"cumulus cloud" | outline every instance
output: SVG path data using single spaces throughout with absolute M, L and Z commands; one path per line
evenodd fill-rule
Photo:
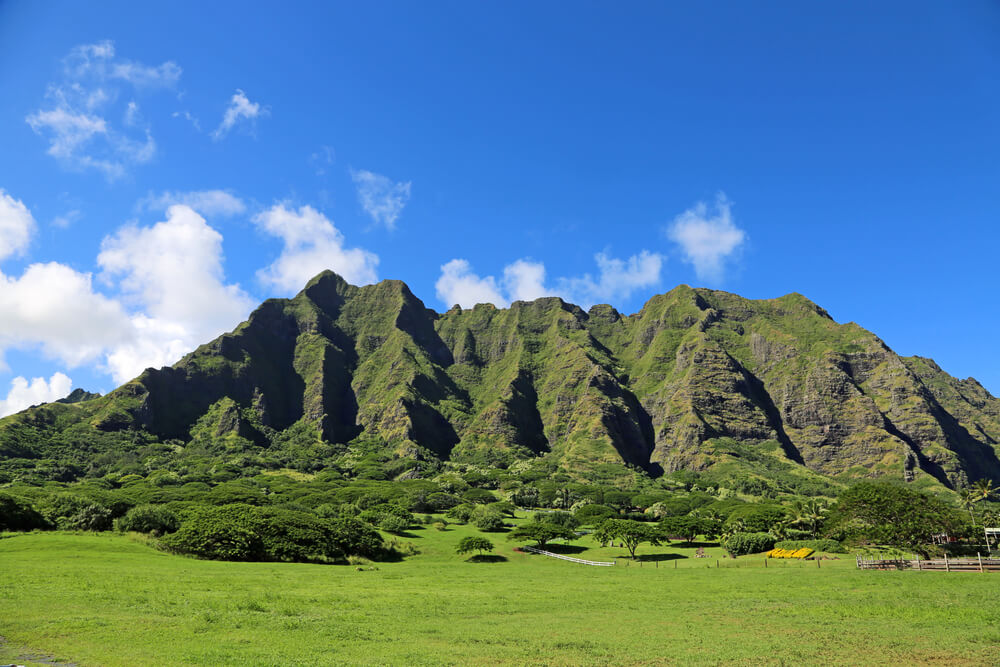
M 45 356 L 59 360 L 71 367 L 98 360 L 105 349 L 128 339 L 131 334 L 130 320 L 121 305 L 93 290 L 92 276 L 55 262 L 31 264 L 20 277 L 0 276 L 0 350 L 11 347 L 40 347 Z
M 137 102 L 132 99 L 123 107 L 118 103 L 125 86 L 138 93 L 174 87 L 180 78 L 181 69 L 171 60 L 155 67 L 115 57 L 114 44 L 109 41 L 75 47 L 63 61 L 63 78 L 49 86 L 46 93 L 46 106 L 28 115 L 25 120 L 34 131 L 49 141 L 48 154 L 70 169 L 99 171 L 111 181 L 123 177 L 131 166 L 148 163 L 156 154 L 156 143 L 147 124 L 143 122 Z M 122 127 L 117 127 L 110 121 L 111 117 L 122 117 Z
M 249 126 L 251 130 L 255 127 L 256 119 L 260 117 L 265 117 L 269 115 L 269 110 L 258 103 L 251 102 L 242 90 L 237 89 L 231 98 L 218 128 L 212 132 L 212 138 L 217 141 L 222 139 L 237 125 Z
M 12 348 L 37 348 L 48 358 L 59 360 L 71 368 L 89 362 L 111 374 L 116 382 L 126 382 L 146 368 L 171 364 L 198 345 L 236 326 L 249 312 L 254 303 L 237 285 L 224 282 L 222 236 L 189 206 L 176 204 L 167 208 L 166 219 L 146 228 L 129 224 L 103 240 L 98 260 L 104 282 L 118 291 L 114 299 L 95 290 L 91 275 L 55 262 L 31 264 L 19 277 L 0 275 L 0 368 L 4 350 Z M 27 211 L 14 206 L 20 217 Z
M 118 382 L 128 379 L 150 365 L 161 365 L 175 361 L 183 352 L 232 328 L 246 317 L 254 303 L 238 285 L 225 283 L 223 270 L 222 236 L 188 205 L 173 205 L 167 211 L 167 219 L 150 227 L 127 226 L 103 241 L 98 260 L 106 278 L 117 278 L 124 302 L 139 306 L 142 310 L 131 318 L 135 338 L 113 351 L 108 360 L 112 374 Z
M 499 307 L 506 307 L 509 302 L 502 294 L 494 277 L 490 276 L 483 278 L 474 273 L 469 262 L 463 259 L 454 259 L 441 266 L 441 275 L 435 283 L 436 292 L 440 300 L 448 306 L 459 305 L 464 308 L 471 308 L 480 303 L 491 303 Z
M 327 217 L 310 206 L 302 206 L 296 211 L 284 203 L 279 203 L 255 216 L 254 221 L 261 231 L 282 239 L 284 246 L 279 258 L 257 274 L 264 284 L 273 286 L 286 293 L 293 293 L 303 288 L 312 277 L 324 270 L 331 269 L 353 284 L 368 284 L 377 281 L 378 256 L 362 248 L 346 248 L 344 236 Z
M 71 378 L 60 372 L 55 372 L 47 382 L 43 377 L 33 378 L 30 382 L 22 376 L 14 378 L 11 383 L 11 387 L 5 399 L 0 399 L 0 418 L 12 414 L 34 405 L 55 401 L 68 395 L 72 386 Z
M 410 197 L 411 187 L 411 182 L 395 182 L 384 176 L 366 170 L 352 171 L 352 177 L 356 187 L 358 200 L 365 212 L 376 223 L 384 226 L 389 229 L 394 229 L 397 220 Z
M 502 280 L 474 273 L 469 262 L 463 259 L 454 259 L 441 267 L 442 272 L 436 284 L 438 298 L 449 307 L 456 304 L 468 309 L 478 303 L 491 303 L 502 308 L 517 300 L 532 300 L 545 296 L 558 296 L 567 301 L 587 307 L 599 302 L 607 302 L 628 297 L 638 288 L 651 287 L 659 282 L 663 259 L 660 254 L 643 251 L 625 260 L 610 257 L 604 252 L 594 256 L 599 270 L 596 277 L 588 273 L 577 277 L 559 277 L 553 285 L 546 285 L 546 271 L 543 263 L 524 259 L 517 260 L 504 268 Z
M 35 219 L 25 205 L 19 200 L 15 199 L 0 188 L 0 261 L 12 256 L 22 254 L 27 248 L 36 227 Z
M 171 206 L 178 204 L 187 206 L 208 217 L 227 217 L 241 214 L 246 211 L 246 205 L 240 198 L 230 192 L 223 190 L 202 190 L 198 191 L 166 191 L 156 194 L 151 192 L 138 203 L 138 209 L 161 212 L 165 211 Z
M 746 239 L 746 232 L 735 225 L 731 213 L 731 204 L 723 193 L 716 200 L 713 213 L 705 202 L 699 202 L 693 207 L 680 214 L 666 230 L 667 236 L 679 245 L 686 260 L 694 266 L 696 274 L 700 279 L 716 283 L 721 281 L 724 277 L 726 261 L 734 255 L 742 246 Z

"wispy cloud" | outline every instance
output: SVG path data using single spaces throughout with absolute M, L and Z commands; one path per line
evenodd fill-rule
M 171 206 L 178 204 L 185 205 L 208 217 L 228 217 L 241 214 L 246 211 L 246 204 L 238 197 L 230 192 L 223 190 L 202 190 L 198 191 L 166 191 L 156 194 L 151 192 L 137 203 L 137 209 L 159 212 L 164 212 Z
M 28 115 L 25 120 L 36 133 L 47 138 L 49 143 L 48 153 L 67 168 L 79 170 L 97 170 L 110 180 L 122 178 L 131 166 L 150 162 L 156 153 L 156 144 L 148 124 L 143 121 L 137 102 L 132 98 L 123 106 L 119 101 L 126 86 L 137 94 L 175 87 L 181 75 L 181 68 L 170 60 L 156 67 L 116 57 L 113 42 L 103 41 L 97 43 L 77 46 L 63 59 L 63 74 L 61 80 L 48 86 L 45 106 Z M 110 121 L 111 117 L 121 117 L 121 128 Z
M 363 209 L 376 224 L 382 225 L 391 230 L 395 228 L 396 222 L 410 198 L 411 188 L 411 182 L 394 182 L 387 177 L 366 170 L 352 171 L 352 177 L 356 187 L 358 200 Z
M 302 206 L 296 211 L 284 203 L 279 203 L 257 215 L 254 220 L 260 230 L 283 240 L 284 247 L 279 257 L 268 267 L 258 272 L 260 280 L 287 293 L 293 293 L 303 288 L 308 280 L 324 270 L 331 269 L 353 284 L 366 284 L 376 282 L 376 270 L 379 260 L 377 255 L 361 248 L 346 248 L 344 236 L 326 216 L 309 206 Z
M 677 216 L 673 222 L 666 230 L 667 237 L 678 244 L 686 260 L 694 266 L 696 274 L 700 279 L 715 283 L 721 282 L 724 278 L 726 262 L 739 251 L 747 237 L 746 232 L 735 225 L 731 212 L 731 204 L 724 194 L 720 193 L 716 199 L 713 212 L 706 203 L 701 202 Z
M 237 89 L 231 98 L 218 128 L 212 132 L 212 138 L 217 141 L 222 139 L 235 127 L 240 126 L 247 127 L 251 133 L 256 128 L 256 119 L 270 115 L 269 109 L 249 100 L 244 91 Z

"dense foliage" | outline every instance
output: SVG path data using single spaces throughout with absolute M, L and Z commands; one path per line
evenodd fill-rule
M 720 541 L 720 545 L 732 556 L 737 556 L 768 551 L 775 547 L 775 540 L 772 534 L 761 532 L 748 533 L 746 532 L 734 532 L 723 535 Z

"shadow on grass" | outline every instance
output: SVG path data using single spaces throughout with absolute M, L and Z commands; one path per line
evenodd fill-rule
M 680 559 L 689 559 L 690 557 L 684 554 L 668 553 L 663 553 L 659 554 L 637 554 L 635 561 L 651 562 L 677 560 Z M 622 557 L 627 559 L 627 555 Z
M 697 548 L 701 547 L 708 548 L 720 547 L 719 542 L 691 542 L 681 541 L 679 542 L 673 542 L 669 545 L 674 548 Z
M 566 544 L 552 544 L 550 543 L 543 547 L 537 547 L 543 550 L 565 555 L 572 554 L 579 554 L 588 549 L 582 546 Z
M 504 556 L 495 554 L 478 554 L 466 559 L 466 562 L 475 563 L 496 563 L 507 562 L 508 559 Z

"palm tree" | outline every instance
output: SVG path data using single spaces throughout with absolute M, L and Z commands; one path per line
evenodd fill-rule
M 996 490 L 993 486 L 992 480 L 983 478 L 978 480 L 973 484 L 974 492 L 978 500 L 984 502 L 993 499 Z
M 967 487 L 960 492 L 960 503 L 968 510 L 974 528 L 976 525 L 976 521 L 973 509 L 979 497 L 978 493 Z
M 824 520 L 827 508 L 825 504 L 821 501 L 816 499 L 809 499 L 809 500 L 797 502 L 795 506 L 796 516 L 792 519 L 792 523 L 803 527 L 809 531 L 814 538 L 815 538 Z

